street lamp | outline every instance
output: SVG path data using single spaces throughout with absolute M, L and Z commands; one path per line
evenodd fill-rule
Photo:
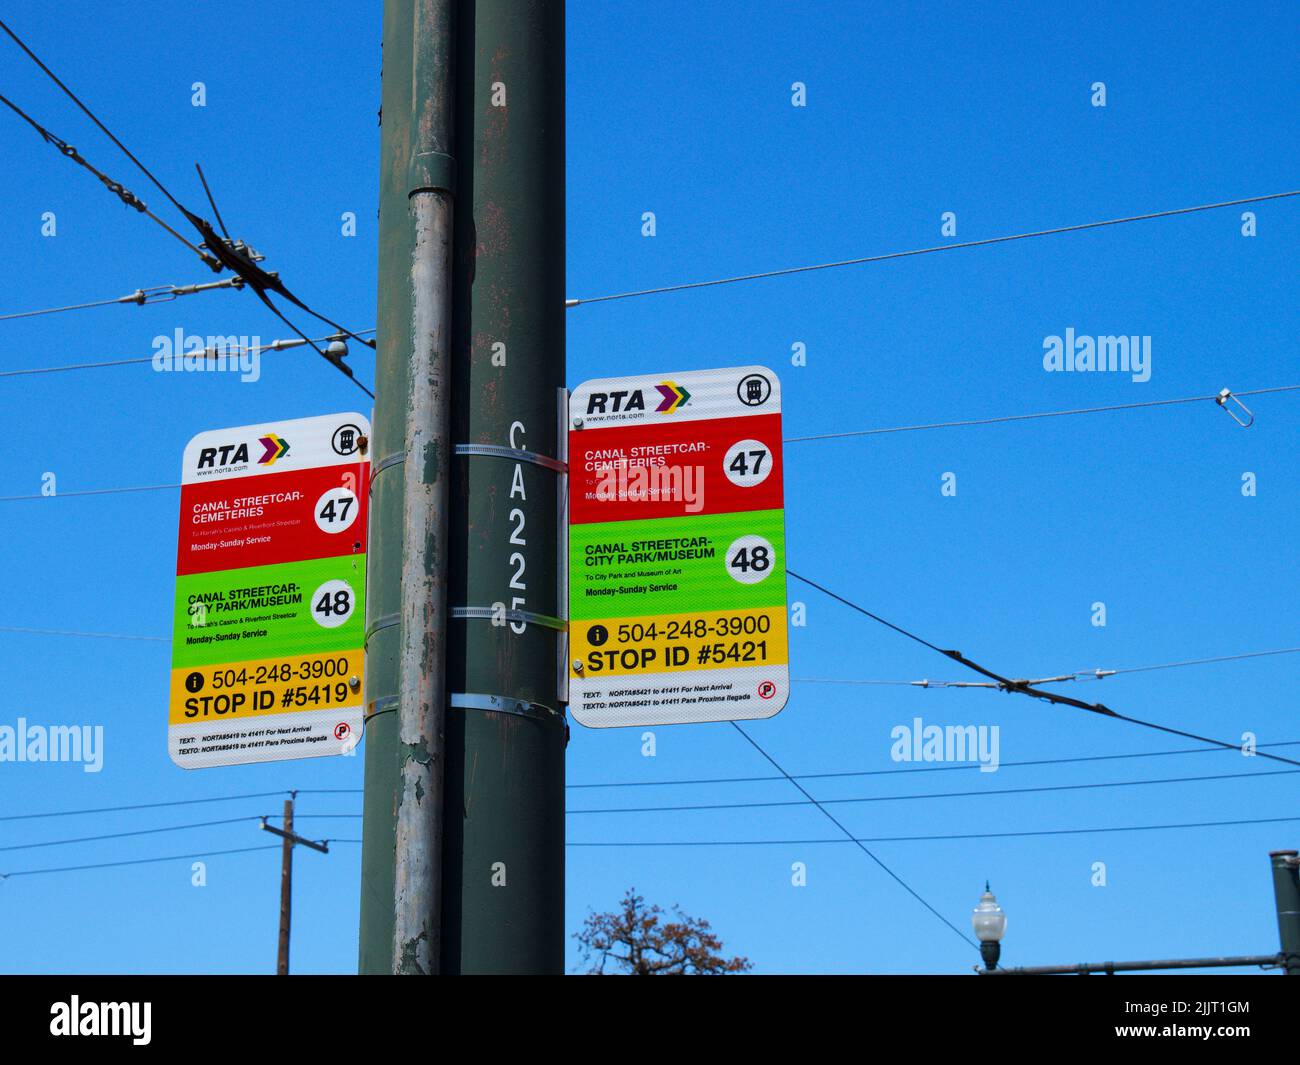
M 988 881 L 978 905 L 974 908 L 972 918 L 972 927 L 980 943 L 980 951 L 987 970 L 996 969 L 1000 954 L 1000 941 L 1005 932 L 1006 922 L 1005 913 L 990 890 Z

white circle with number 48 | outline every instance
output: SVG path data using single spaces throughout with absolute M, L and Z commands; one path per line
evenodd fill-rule
M 775 562 L 775 552 L 769 541 L 758 535 L 751 534 L 735 539 L 728 548 L 725 556 L 727 571 L 734 580 L 746 584 L 755 584 L 761 582 L 772 572 Z
M 771 471 L 772 459 L 770 449 L 758 440 L 746 439 L 737 442 L 730 446 L 724 456 L 724 470 L 729 480 L 738 486 L 747 488 L 756 486 L 764 481 Z
M 343 532 L 355 522 L 359 511 L 357 495 L 346 487 L 334 487 L 322 494 L 316 502 L 314 514 L 317 526 L 325 533 L 334 534 Z
M 311 604 L 312 616 L 316 623 L 326 628 L 335 628 L 345 623 L 352 614 L 355 606 L 355 596 L 352 588 L 346 580 L 336 579 L 325 582 L 312 593 Z

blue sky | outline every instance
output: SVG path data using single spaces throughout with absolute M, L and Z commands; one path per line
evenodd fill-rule
M 568 29 L 568 292 L 581 297 L 999 235 L 1295 189 L 1295 11 L 1289 4 L 912 5 L 573 2 Z M 1012 676 L 1127 667 L 1297 646 L 1295 393 L 1249 399 L 1258 421 L 1244 431 L 1211 404 L 788 445 L 787 538 L 791 567 L 934 641 Z M 1295 384 L 1297 200 L 1256 206 L 1258 236 L 1242 237 L 1240 209 L 569 310 L 568 379 L 760 362 L 782 374 L 787 436 L 1126 403 Z M 192 164 L 202 162 L 226 218 L 304 298 L 357 329 L 374 324 L 379 4 L 265 5 L 237 1 L 159 20 L 113 4 L 13 5 L 5 17 L 184 201 L 201 199 Z M 790 772 L 897 771 L 809 784 L 817 798 L 881 797 L 832 809 L 856 834 L 875 837 L 1071 829 L 1294 816 L 1295 780 L 1232 752 L 906 776 L 890 758 L 890 729 L 913 722 L 999 726 L 1003 762 L 1170 750 L 1193 744 L 1092 715 L 988 691 L 797 683 L 785 712 L 748 730 Z M 1009 913 L 1006 964 L 1268 952 L 1277 948 L 1266 851 L 1300 844 L 1299 822 L 1226 828 L 872 844 L 877 855 L 963 931 L 986 877 Z M 978 956 L 849 844 L 569 848 L 568 930 L 631 887 L 704 918 L 761 972 L 967 972 Z M 48 471 L 62 491 L 175 483 L 184 442 L 203 429 L 362 408 L 367 399 L 308 352 L 267 356 L 257 384 L 222 375 L 155 374 L 147 365 L 0 380 L 5 426 L 0 496 L 38 493 Z M 168 644 L 0 633 L 0 720 L 105 726 L 105 768 L 0 764 L 0 815 L 301 789 L 360 789 L 361 758 L 182 772 L 165 753 Z M 0 970 L 23 972 L 268 972 L 274 964 L 278 852 L 210 857 L 205 888 L 191 887 L 188 861 L 0 880 Z M 174 491 L 0 503 L 8 581 L 0 625 L 169 636 L 178 500 Z M 104 191 L 11 116 L 0 115 L 0 243 L 10 264 L 0 314 L 210 279 L 188 252 Z M 1229 740 L 1296 741 L 1294 656 L 1112 677 L 1074 690 L 1131 715 Z M 149 307 L 120 306 L 0 324 L 9 369 L 148 355 L 157 334 L 286 335 L 249 293 L 216 292 Z M 658 728 L 656 757 L 642 757 L 641 729 L 573 732 L 567 778 L 574 784 L 767 775 L 771 770 L 728 724 Z M 792 581 L 809 623 L 793 634 L 792 676 L 870 680 L 968 679 L 939 657 Z M 570 816 L 573 842 L 826 840 L 836 830 L 809 806 Z M 299 973 L 354 970 L 359 846 L 297 853 L 293 965 Z M 96 843 L 0 851 L 0 873 L 270 844 L 253 821 Z M 0 89 L 161 212 L 166 203 L 8 41 L 0 41 Z M 0 824 L 0 847 L 278 812 L 279 798 Z M 1152 378 L 1043 372 L 1043 338 L 1065 332 L 1151 336 Z M 797 800 L 792 786 L 779 782 L 570 790 L 571 809 Z M 301 796 L 299 825 L 313 837 L 356 838 L 360 797 L 346 791 Z M 944 799 L 903 796 L 1222 773 L 1242 779 Z M 372 356 L 353 346 L 358 377 L 371 380 Z M 942 212 L 956 212 L 957 237 L 940 236 Z M 794 81 L 807 84 L 807 107 L 790 106 Z M 642 212 L 656 213 L 657 236 L 641 237 Z M 1107 107 L 1091 106 L 1093 82 L 1106 82 Z M 807 864 L 807 887 L 791 886 L 793 862 Z M 193 82 L 206 83 L 207 107 L 191 106 Z M 57 216 L 57 237 L 40 235 L 45 211 Z M 357 215 L 357 237 L 340 234 L 345 211 Z

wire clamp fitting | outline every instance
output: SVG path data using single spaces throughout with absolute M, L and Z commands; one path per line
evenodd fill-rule
M 1238 425 L 1244 428 L 1250 428 L 1253 424 L 1255 417 L 1252 411 L 1244 405 L 1244 403 L 1227 388 L 1223 388 L 1216 398 L 1216 403 L 1228 413 Z M 1234 410 L 1227 406 L 1227 402 L 1230 398 L 1240 410 L 1246 414 L 1248 420 L 1243 421 Z

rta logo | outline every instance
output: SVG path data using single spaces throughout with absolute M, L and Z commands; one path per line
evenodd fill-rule
M 639 411 L 645 412 L 646 408 L 645 398 L 641 389 L 607 392 L 594 392 L 589 395 L 587 415 Z M 671 381 L 667 381 L 655 386 L 659 396 L 659 403 L 655 409 L 656 413 L 674 413 L 689 401 L 691 394 L 685 389 Z
M 640 389 L 616 391 L 607 393 L 597 392 L 591 393 L 588 401 L 587 414 L 616 413 L 626 411 L 645 410 L 645 401 Z
M 200 452 L 197 465 L 198 469 L 211 469 L 248 464 L 250 460 L 249 445 L 245 442 L 203 448 Z M 289 441 L 271 432 L 257 441 L 263 446 L 263 452 L 257 461 L 261 465 L 271 465 L 288 454 L 290 449 Z
M 271 432 L 266 436 L 259 439 L 265 450 L 263 456 L 258 460 L 259 464 L 272 465 L 279 459 L 288 454 L 290 446 L 288 441 Z
M 197 468 L 201 469 L 248 463 L 249 459 L 248 447 L 246 443 L 228 444 L 202 449 L 199 456 Z

